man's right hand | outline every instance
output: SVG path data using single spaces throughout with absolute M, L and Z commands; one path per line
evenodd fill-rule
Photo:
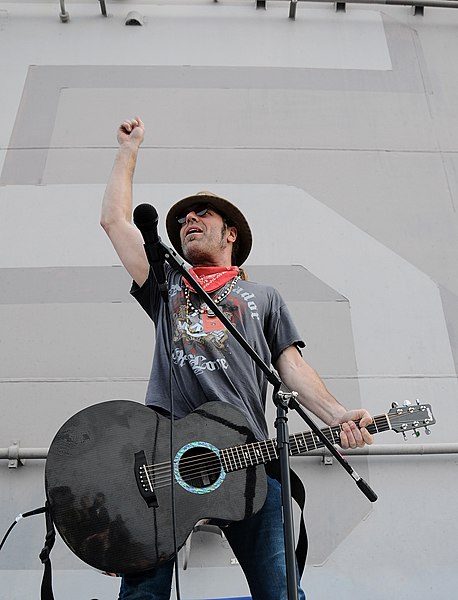
M 130 120 L 126 120 L 122 123 L 118 129 L 117 134 L 117 140 L 120 146 L 121 145 L 127 142 L 134 142 L 138 147 L 142 143 L 144 138 L 145 128 L 144 124 L 138 116 Z

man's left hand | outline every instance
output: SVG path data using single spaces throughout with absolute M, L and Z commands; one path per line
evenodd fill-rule
M 367 429 L 367 426 L 372 422 L 372 418 L 368 411 L 364 409 L 357 409 L 355 410 L 351 410 L 342 415 L 337 424 L 341 424 L 342 430 L 340 434 L 341 444 L 343 449 L 362 447 L 373 443 L 373 438 Z M 354 422 L 359 420 L 359 426 Z

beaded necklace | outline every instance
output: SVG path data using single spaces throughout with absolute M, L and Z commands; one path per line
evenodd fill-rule
M 186 301 L 186 319 L 188 322 L 190 316 L 207 313 L 208 317 L 212 318 L 216 316 L 212 309 L 204 302 L 197 308 L 193 305 L 190 296 L 190 289 L 186 286 L 184 286 L 184 293 Z M 228 296 L 241 276 L 237 274 L 231 281 L 227 283 L 217 295 L 213 297 L 213 303 L 218 304 Z

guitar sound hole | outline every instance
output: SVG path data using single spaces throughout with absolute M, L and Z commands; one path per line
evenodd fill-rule
M 217 455 L 206 447 L 201 447 L 197 446 L 190 449 L 183 453 L 179 462 L 179 472 L 182 479 L 190 486 L 196 488 L 205 488 L 214 484 L 220 476 L 222 467 L 219 459 Z

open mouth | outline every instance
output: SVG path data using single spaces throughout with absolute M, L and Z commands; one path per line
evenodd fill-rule
M 196 227 L 192 227 L 186 232 L 186 236 L 184 237 L 188 237 L 190 235 L 203 233 L 201 229 Z

